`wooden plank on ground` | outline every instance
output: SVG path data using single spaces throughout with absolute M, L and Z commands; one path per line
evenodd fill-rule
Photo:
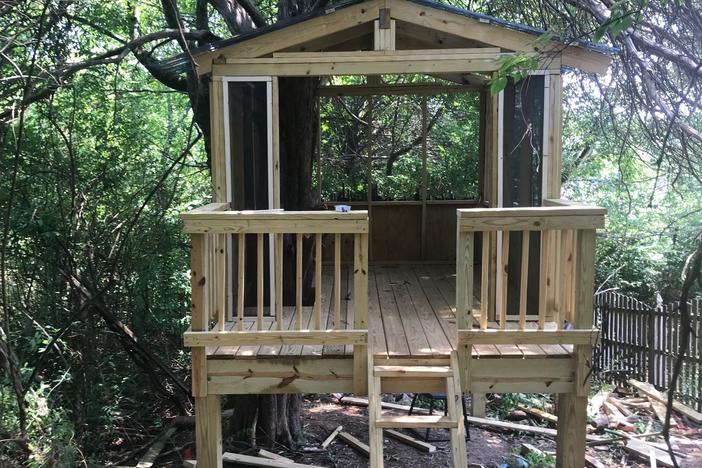
M 345 396 L 338 401 L 343 404 L 348 404 L 356 406 L 367 407 L 368 405 L 368 400 L 364 398 Z M 399 411 L 404 411 L 409 412 L 410 406 L 387 402 L 381 402 L 381 407 L 385 409 L 389 409 Z M 415 406 L 413 409 L 413 413 L 424 414 L 429 414 L 429 410 L 424 408 L 420 408 Z
M 258 454 L 259 457 L 267 458 L 268 459 L 282 461 L 292 463 L 296 463 L 292 460 L 288 458 L 269 451 L 263 449 L 259 449 Z
M 250 466 L 258 467 L 281 468 L 320 468 L 319 466 L 313 465 L 301 464 L 279 460 L 274 460 L 265 458 L 226 452 L 222 456 L 222 461 L 229 462 Z
M 166 444 L 176 431 L 176 428 L 171 426 L 163 430 L 155 440 L 148 450 L 140 460 L 136 466 L 138 468 L 149 468 L 154 465 L 155 461 L 164 448 Z
M 532 426 L 501 421 L 490 419 L 471 416 L 466 416 L 467 422 L 479 425 L 498 428 L 505 430 L 533 433 L 551 437 L 555 437 L 557 433 L 556 429 L 545 428 L 537 426 Z M 601 439 L 599 437 L 592 435 L 586 435 L 587 440 L 596 441 Z
M 645 460 L 651 460 L 653 458 L 658 465 L 666 467 L 673 467 L 674 465 L 670 456 L 666 451 L 652 446 L 637 439 L 628 439 L 625 447 L 627 451 Z
M 432 453 L 436 451 L 436 446 L 412 437 L 401 432 L 396 431 L 392 429 L 387 429 L 383 432 L 387 436 L 418 449 L 421 451 L 428 453 Z
M 369 446 L 350 434 L 343 431 L 338 434 L 338 438 L 346 443 L 358 452 L 367 456 L 370 456 L 370 450 Z
M 667 404 L 667 396 L 664 394 L 658 391 L 650 384 L 638 381 L 634 379 L 630 379 L 628 382 L 629 384 L 648 396 L 662 403 Z M 691 420 L 697 423 L 702 423 L 702 414 L 687 406 L 677 401 L 673 401 L 673 409 L 679 413 L 687 417 Z
M 320 447 L 325 450 L 343 429 L 343 426 L 339 426 L 321 443 Z
M 517 408 L 542 420 L 550 422 L 556 424 L 558 420 L 557 416 L 537 408 L 520 405 Z

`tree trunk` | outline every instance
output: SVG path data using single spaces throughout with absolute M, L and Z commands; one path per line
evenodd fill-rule
M 281 204 L 285 210 L 303 210 L 315 208 L 318 204 L 312 186 L 312 162 L 318 130 L 316 123 L 318 110 L 316 96 L 319 78 L 280 78 L 280 120 Z M 230 403 L 234 410 L 234 414 L 228 423 L 228 434 L 236 439 L 247 441 L 253 445 L 270 446 L 276 443 L 293 448 L 303 441 L 301 418 L 301 395 L 246 395 L 229 398 Z M 314 265 L 312 260 L 313 240 L 309 239 L 304 242 L 304 265 L 303 296 L 305 304 L 310 304 L 314 295 Z M 284 269 L 288 272 L 294 272 L 294 249 L 285 248 Z M 284 287 L 284 301 L 289 304 L 295 302 L 294 282 L 285 282 Z M 294 277 L 286 272 L 286 278 Z

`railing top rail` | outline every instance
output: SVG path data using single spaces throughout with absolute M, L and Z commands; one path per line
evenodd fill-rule
M 300 211 L 266 210 L 236 211 L 227 210 L 228 204 L 213 204 L 181 214 L 183 231 L 190 234 L 215 233 L 298 233 L 308 234 L 319 233 L 336 233 L 351 234 L 368 232 L 368 213 L 364 210 L 360 210 L 348 212 L 324 211 Z
M 519 231 L 528 230 L 532 231 L 570 229 L 595 229 L 604 227 L 604 220 L 607 210 L 599 207 L 580 205 L 570 206 L 551 206 L 516 208 L 493 208 L 457 209 L 457 215 L 458 225 L 461 231 Z

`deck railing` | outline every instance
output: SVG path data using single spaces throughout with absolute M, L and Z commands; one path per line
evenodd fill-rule
M 604 227 L 605 209 L 574 204 L 563 200 L 547 200 L 543 207 L 504 209 L 457 209 L 457 280 L 456 293 L 459 351 L 469 367 L 472 345 L 573 345 L 575 357 L 582 361 L 589 360 L 590 347 L 597 341 L 597 331 L 592 329 L 592 310 L 594 287 L 595 229 Z M 509 255 L 510 237 L 514 233 L 521 233 L 520 278 L 518 294 L 518 319 L 508 324 Z M 530 276 L 530 238 L 533 231 L 540 232 L 540 254 L 538 260 L 539 299 L 536 314 L 529 310 L 527 297 L 530 282 L 536 280 Z M 473 299 L 474 241 L 476 232 L 482 234 L 480 306 L 479 319 L 475 329 Z M 489 327 L 489 317 L 494 309 L 496 327 Z M 578 385 L 579 392 L 585 391 L 582 385 Z M 469 381 L 463 384 L 469 389 Z
M 182 214 L 184 232 L 191 235 L 191 264 L 192 326 L 184 335 L 184 344 L 193 348 L 193 392 L 196 396 L 206 388 L 205 373 L 198 370 L 206 366 L 207 347 L 261 345 L 353 345 L 354 364 L 361 371 L 365 369 L 367 346 L 368 232 L 368 218 L 366 210 L 349 212 L 264 210 L 260 211 L 229 211 L 229 204 L 215 203 Z M 347 329 L 341 321 L 341 235 L 354 235 L 353 302 L 353 329 Z M 328 329 L 322 319 L 322 248 L 324 235 L 333 236 L 334 260 L 333 265 L 334 277 L 332 326 Z M 251 331 L 245 330 L 246 236 L 256 236 L 256 264 L 255 325 Z M 305 236 L 314 236 L 315 297 L 311 320 L 303 320 L 303 240 Z M 273 293 L 273 324 L 265 322 L 265 282 L 264 253 L 267 248 L 265 235 L 272 236 L 273 252 L 271 289 Z M 295 236 L 295 278 L 285 278 L 283 272 L 283 238 L 286 234 Z M 283 323 L 283 282 L 293 281 L 295 290 L 295 319 L 290 323 Z M 235 296 L 228 300 L 229 271 L 236 271 Z M 229 301 L 236 311 L 234 328 L 226 329 Z M 364 372 L 358 372 L 358 382 L 354 381 L 360 392 L 365 391 Z M 236 257 L 229 268 L 229 245 L 236 246 Z

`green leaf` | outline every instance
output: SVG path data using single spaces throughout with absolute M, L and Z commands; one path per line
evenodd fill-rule
M 507 83 L 507 77 L 505 76 L 499 76 L 492 81 L 490 87 L 491 94 L 493 95 L 497 94 L 505 88 Z

